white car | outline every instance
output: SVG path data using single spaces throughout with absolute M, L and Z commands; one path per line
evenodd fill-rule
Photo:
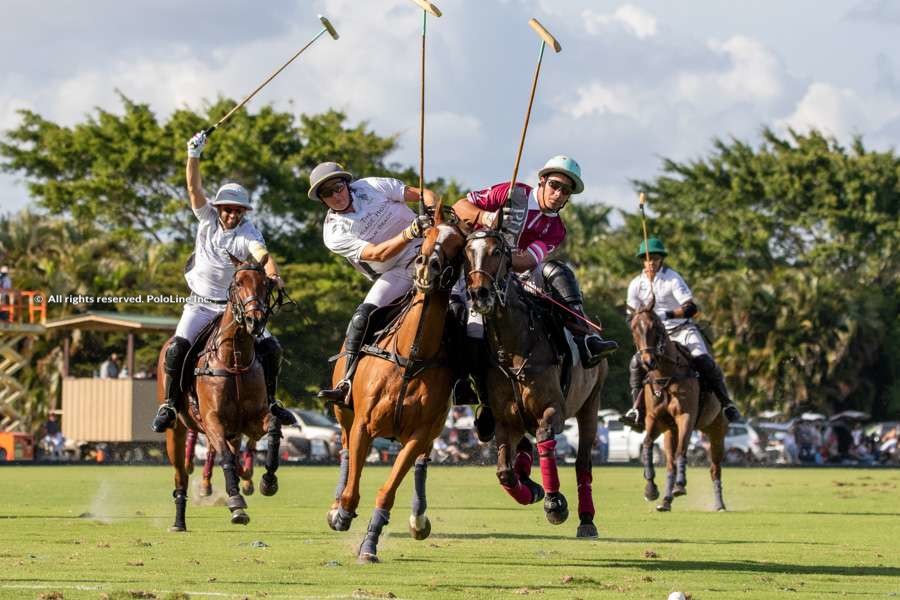
M 608 449 L 607 462 L 624 462 L 639 461 L 644 437 L 643 433 L 636 432 L 619 421 L 620 412 L 610 409 L 603 409 L 598 413 L 600 422 L 607 428 Z M 576 418 L 572 417 L 565 421 L 562 434 L 571 446 L 577 449 L 579 440 L 579 433 Z M 654 456 L 657 464 L 664 460 L 659 440 L 655 444 Z
M 310 410 L 291 408 L 289 409 L 297 420 L 297 425 L 282 427 L 282 433 L 285 440 L 298 437 L 309 441 L 310 447 L 310 458 L 315 461 L 328 460 L 337 456 L 341 446 L 341 431 L 339 426 L 320 413 Z

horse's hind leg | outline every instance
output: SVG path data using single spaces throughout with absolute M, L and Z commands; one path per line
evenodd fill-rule
M 221 464 L 225 478 L 225 487 L 228 497 L 226 505 L 232 513 L 231 520 L 232 524 L 240 524 L 245 525 L 250 522 L 250 517 L 246 513 L 247 504 L 240 492 L 237 471 L 237 457 L 227 440 L 223 440 L 221 456 Z
M 238 460 L 238 474 L 241 480 L 241 488 L 242 494 L 248 496 L 253 494 L 255 490 L 253 483 L 254 460 L 255 446 L 255 442 L 249 440 L 245 448 L 241 451 Z
M 276 473 L 279 466 L 279 462 L 280 442 L 282 438 L 281 426 L 278 420 L 269 416 L 267 430 L 267 448 L 265 464 L 266 471 L 261 478 L 260 483 L 260 491 L 263 496 L 271 496 L 277 493 L 278 489 L 278 481 Z
M 521 432 L 510 432 L 503 420 L 496 423 L 495 435 L 498 451 L 497 477 L 504 490 L 520 504 L 527 505 L 536 502 L 544 497 L 543 488 L 530 480 L 529 476 L 533 459 L 533 450 L 531 444 L 522 436 Z M 517 452 L 514 462 L 510 456 L 510 449 L 515 441 Z
M 178 420 L 175 427 L 167 431 L 167 454 L 175 470 L 175 487 L 173 494 L 176 511 L 174 523 L 168 530 L 175 532 L 182 532 L 187 530 L 185 516 L 187 500 L 188 475 L 185 465 L 185 453 L 186 427 Z
M 692 423 L 692 415 L 688 414 L 681 414 L 676 419 L 677 430 L 676 441 L 674 450 L 675 454 L 675 485 L 673 489 L 673 496 L 682 496 L 687 494 L 686 486 L 687 482 L 686 469 L 687 462 L 686 457 L 691 434 L 693 430 Z
M 417 457 L 414 467 L 414 491 L 412 503 L 412 513 L 409 520 L 409 530 L 412 537 L 417 540 L 424 540 L 430 535 L 431 529 L 431 523 L 425 513 L 427 507 L 426 494 L 427 464 L 429 459 L 424 454 Z
M 390 514 L 396 495 L 396 491 L 417 456 L 423 455 L 433 440 L 424 440 L 413 435 L 405 444 L 396 458 L 388 479 L 379 490 L 376 499 L 376 506 L 368 526 L 366 535 L 359 549 L 358 556 L 358 561 L 362 563 L 371 563 L 378 562 L 377 551 L 377 546 L 382 530 L 389 522 Z M 427 432 L 419 432 L 424 438 Z
M 726 507 L 723 499 L 723 495 L 721 475 L 721 465 L 724 458 L 725 451 L 724 444 L 724 437 L 727 430 L 727 423 L 723 415 L 720 414 L 717 419 L 712 428 L 706 432 L 710 442 L 709 457 L 710 455 L 710 474 L 713 486 L 715 503 L 714 507 L 716 511 L 726 511 Z
M 198 434 L 196 430 L 192 429 L 188 429 L 186 438 L 185 449 L 185 464 L 187 472 L 189 475 L 193 473 L 194 467 L 195 450 Z
M 210 445 L 207 449 L 206 459 L 204 465 L 200 487 L 200 496 L 210 496 L 213 491 L 211 480 L 217 454 L 215 448 Z
M 532 443 L 527 437 L 523 436 L 517 445 L 513 469 L 519 480 L 521 485 L 524 485 L 531 493 L 531 499 L 529 503 L 534 503 L 543 499 L 545 495 L 544 488 L 530 478 L 534 460 L 534 448 Z
M 593 400 L 585 403 L 577 414 L 577 420 L 579 432 L 579 441 L 576 459 L 576 476 L 577 484 L 579 525 L 576 532 L 576 538 L 598 538 L 598 532 L 594 522 L 595 510 L 592 495 L 592 471 L 591 452 L 596 435 L 598 420 L 597 401 Z

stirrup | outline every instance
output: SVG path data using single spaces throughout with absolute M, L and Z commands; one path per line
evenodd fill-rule
M 641 432 L 644 430 L 644 426 L 640 418 L 640 413 L 636 409 L 632 408 L 619 418 L 620 422 L 628 426 L 633 430 L 637 432 Z
M 285 408 L 279 401 L 273 398 L 269 402 L 268 407 L 270 414 L 276 418 L 281 426 L 291 426 L 297 424 L 297 420 L 293 413 Z
M 177 419 L 177 415 L 174 409 L 167 404 L 161 404 L 152 423 L 151 428 L 155 433 L 163 433 L 174 425 Z

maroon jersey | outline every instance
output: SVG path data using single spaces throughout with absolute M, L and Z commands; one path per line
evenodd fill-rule
M 566 228 L 561 218 L 556 214 L 545 214 L 540 211 L 536 196 L 536 190 L 525 184 L 517 182 L 516 187 L 528 195 L 528 209 L 526 219 L 518 238 L 517 249 L 530 251 L 539 266 L 549 253 L 555 249 L 564 241 L 566 234 Z M 487 189 L 470 192 L 465 198 L 481 210 L 492 212 L 500 210 L 506 200 L 509 189 L 509 182 L 505 182 L 494 185 Z

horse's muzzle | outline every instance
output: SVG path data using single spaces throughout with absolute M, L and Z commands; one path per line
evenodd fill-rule
M 475 288 L 470 288 L 467 292 L 473 309 L 480 314 L 487 314 L 492 312 L 495 303 L 494 298 L 489 288 L 484 286 L 480 286 Z

